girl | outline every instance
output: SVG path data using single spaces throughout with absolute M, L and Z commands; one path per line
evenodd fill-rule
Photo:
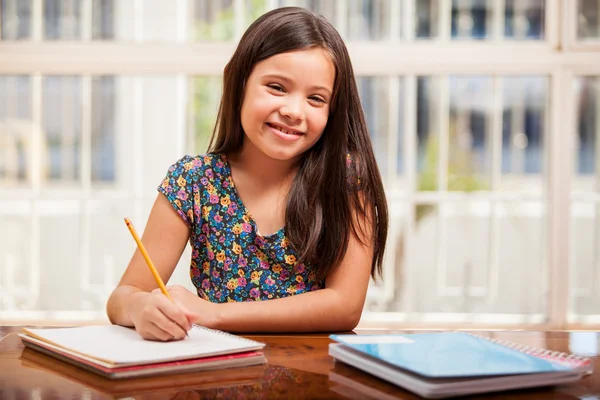
M 341 331 L 354 329 L 360 318 L 370 277 L 380 273 L 387 233 L 388 215 L 385 195 L 368 134 L 347 49 L 337 31 L 323 18 L 301 8 L 280 8 L 263 15 L 248 28 L 224 71 L 223 95 L 208 154 L 194 157 L 186 156 L 169 168 L 149 217 L 142 239 L 164 282 L 170 277 L 189 239 L 192 249 L 190 275 L 197 294 L 179 286 L 168 288 L 174 303 L 160 292 L 140 252 L 136 250 L 119 284 L 108 300 L 107 313 L 112 323 L 134 327 L 145 339 L 168 340 L 184 338 L 192 323 L 221 330 L 250 332 L 319 331 Z

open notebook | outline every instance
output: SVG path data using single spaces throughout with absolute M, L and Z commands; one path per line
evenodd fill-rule
M 427 398 L 441 398 L 512 389 L 554 385 L 576 381 L 592 370 L 593 366 L 590 359 L 503 343 L 497 343 L 491 340 L 462 332 L 385 335 L 330 335 L 332 339 L 338 342 L 329 345 L 329 354 L 337 360 L 369 373 Z
M 263 364 L 265 360 L 262 350 L 266 344 L 195 325 L 189 332 L 189 337 L 181 341 L 163 342 L 143 340 L 135 330 L 117 325 L 102 325 L 68 328 L 32 329 L 24 328 L 20 336 L 25 346 L 109 378 L 115 379 L 142 376 Z

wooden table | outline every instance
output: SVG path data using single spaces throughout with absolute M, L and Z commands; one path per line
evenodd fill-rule
M 17 334 L 22 328 L 17 326 L 0 326 L 0 399 L 96 399 L 119 398 L 152 399 L 190 399 L 213 398 L 265 399 L 280 398 L 337 399 L 341 398 L 362 399 L 415 399 L 419 397 L 355 369 L 333 361 L 327 354 L 329 341 L 327 334 L 303 335 L 243 335 L 267 344 L 266 353 L 269 363 L 264 366 L 119 381 L 108 380 L 49 357 L 24 348 Z M 574 351 L 591 355 L 598 353 L 600 333 L 580 332 L 477 331 L 484 336 L 564 352 Z M 600 365 L 594 372 L 577 383 L 555 388 L 543 388 L 499 393 L 482 396 L 473 396 L 468 399 L 565 399 L 600 398 Z M 417 331 L 378 331 L 356 330 L 356 334 L 371 333 L 408 333 Z

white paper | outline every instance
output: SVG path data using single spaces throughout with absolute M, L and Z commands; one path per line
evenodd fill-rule
M 78 353 L 117 364 L 138 364 L 196 358 L 258 349 L 263 348 L 264 344 L 216 331 L 194 326 L 188 333 L 190 337 L 179 341 L 163 342 L 144 340 L 135 330 L 115 325 L 101 325 L 70 328 L 36 329 L 27 329 L 26 331 L 43 340 Z

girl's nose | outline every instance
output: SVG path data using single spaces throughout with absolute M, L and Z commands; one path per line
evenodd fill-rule
M 280 109 L 280 114 L 295 123 L 301 121 L 303 117 L 302 107 L 299 101 L 294 101 L 290 100 L 283 105 Z

